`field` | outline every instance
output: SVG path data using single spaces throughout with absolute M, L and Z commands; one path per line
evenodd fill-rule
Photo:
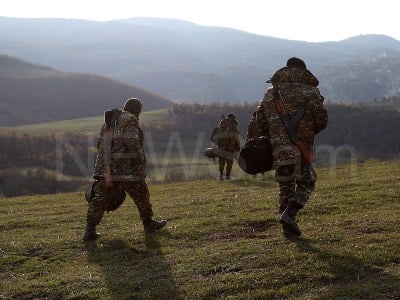
M 84 133 L 93 132 L 98 133 L 104 121 L 104 116 L 96 116 L 87 118 L 77 119 L 61 121 L 38 124 L 27 125 L 15 127 L 0 127 L 0 132 L 5 132 L 14 131 L 23 133 L 38 134 L 50 134 L 59 132 L 63 132 Z M 167 114 L 167 109 L 161 109 L 159 110 L 155 110 L 144 112 L 140 115 L 140 123 L 152 122 L 161 118 Z
M 129 197 L 117 211 L 105 215 L 97 230 L 103 234 L 98 242 L 85 245 L 81 240 L 84 229 L 87 205 L 81 192 L 65 194 L 32 196 L 0 199 L 0 299 L 400 299 L 400 183 L 400 162 L 371 162 L 333 169 L 318 168 L 319 181 L 309 203 L 300 213 L 299 220 L 304 235 L 300 238 L 288 240 L 282 236 L 277 213 L 277 186 L 270 173 L 264 182 L 260 178 L 244 177 L 221 183 L 217 179 L 156 185 L 149 184 L 156 218 L 166 218 L 169 222 L 166 229 L 154 234 L 144 234 L 135 206 Z

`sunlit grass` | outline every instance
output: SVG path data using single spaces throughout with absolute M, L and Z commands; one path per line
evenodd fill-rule
M 84 230 L 87 205 L 81 192 L 77 193 L 0 199 L 0 299 L 265 299 L 398 299 L 400 295 L 400 226 L 399 222 L 400 202 L 400 162 L 369 162 L 351 167 L 345 166 L 335 169 L 319 169 L 317 187 L 305 209 L 300 212 L 299 219 L 304 237 L 288 241 L 282 235 L 277 213 L 278 189 L 270 173 L 264 182 L 259 178 L 245 177 L 222 183 L 214 179 L 169 184 L 149 185 L 156 217 L 169 220 L 167 228 L 153 235 L 145 235 L 136 208 L 129 197 L 117 211 L 105 215 L 97 230 L 103 234 L 97 243 L 85 245 L 80 241 Z

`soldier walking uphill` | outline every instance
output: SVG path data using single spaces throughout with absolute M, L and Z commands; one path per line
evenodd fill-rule
M 145 180 L 146 175 L 145 171 L 146 163 L 146 159 L 143 148 L 143 134 L 138 122 L 142 107 L 141 101 L 136 98 L 126 100 L 123 110 L 114 110 L 105 114 L 105 122 L 102 127 L 97 145 L 98 152 L 93 176 L 96 181 L 93 185 L 86 219 L 87 223 L 86 230 L 82 240 L 87 241 L 96 240 L 99 235 L 94 228 L 100 223 L 104 213 L 110 207 L 110 202 L 114 201 L 113 196 L 118 195 L 118 190 L 128 193 L 134 201 L 137 207 L 146 232 L 150 232 L 160 229 L 166 225 L 166 221 L 157 221 L 152 219 L 153 215 L 152 206 L 150 202 L 150 195 Z
M 238 123 L 234 115 L 230 113 L 225 119 L 224 115 L 217 128 L 216 126 L 213 132 L 210 141 L 216 144 L 218 148 L 217 155 L 218 155 L 219 165 L 220 180 L 223 181 L 224 179 L 224 168 L 225 170 L 225 179 L 230 180 L 231 172 L 233 164 L 234 154 L 240 150 L 240 140 L 239 136 Z
M 279 184 L 280 191 L 279 198 L 279 205 L 280 221 L 283 226 L 284 236 L 289 237 L 293 235 L 301 236 L 301 231 L 295 219 L 297 213 L 307 202 L 311 193 L 314 189 L 316 181 L 316 173 L 311 164 L 314 159 L 314 136 L 327 126 L 328 116 L 327 111 L 323 104 L 324 99 L 321 95 L 317 87 L 319 83 L 316 77 L 306 68 L 306 64 L 301 59 L 293 57 L 288 60 L 286 66 L 275 73 L 271 79 L 272 87 L 267 90 L 261 103 L 257 110 L 257 124 L 262 133 L 269 136 L 273 152 L 275 173 L 275 177 Z

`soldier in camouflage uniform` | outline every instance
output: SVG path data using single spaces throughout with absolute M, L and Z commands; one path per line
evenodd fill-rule
M 263 134 L 270 137 L 273 152 L 275 175 L 280 187 L 279 204 L 280 221 L 283 226 L 284 234 L 287 238 L 292 235 L 301 235 L 301 231 L 295 220 L 296 213 L 307 203 L 310 194 L 314 189 L 316 181 L 316 174 L 311 162 L 300 155 L 299 147 L 291 140 L 276 101 L 276 92 L 280 91 L 285 109 L 289 116 L 294 117 L 300 109 L 304 113 L 294 128 L 299 141 L 311 154 L 315 153 L 314 136 L 327 126 L 328 116 L 327 111 L 323 104 L 324 99 L 321 95 L 317 87 L 319 83 L 317 79 L 306 67 L 305 63 L 301 59 L 293 57 L 287 61 L 287 65 L 276 72 L 271 79 L 273 86 L 267 90 L 261 103 L 257 109 L 257 124 Z
M 211 142 L 215 143 L 218 148 L 218 156 L 220 177 L 220 181 L 224 181 L 224 168 L 225 170 L 225 180 L 230 180 L 230 177 L 233 164 L 234 154 L 240 150 L 240 139 L 238 127 L 238 123 L 234 115 L 230 113 L 227 117 L 220 121 L 218 127 L 214 130 L 211 138 Z
M 153 220 L 153 212 L 148 189 L 145 179 L 146 175 L 145 171 L 146 163 L 146 159 L 143 147 L 143 133 L 139 125 L 139 115 L 142 108 L 142 104 L 140 100 L 136 98 L 131 98 L 126 101 L 124 107 L 117 120 L 112 139 L 110 137 L 105 123 L 102 127 L 97 145 L 98 152 L 93 177 L 99 182 L 93 186 L 92 196 L 87 213 L 87 225 L 83 240 L 88 241 L 96 240 L 99 236 L 94 227 L 99 224 L 110 202 L 110 197 L 106 196 L 115 192 L 116 189 L 121 188 L 132 197 L 137 207 L 146 232 L 155 231 L 165 226 L 167 222 L 163 220 L 159 221 Z M 109 165 L 112 178 L 111 186 L 107 186 L 106 181 L 107 159 L 107 151 L 112 151 L 112 158 Z M 117 145 L 117 147 L 110 147 L 110 145 Z

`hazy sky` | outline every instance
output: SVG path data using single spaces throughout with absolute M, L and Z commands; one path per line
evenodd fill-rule
M 133 17 L 160 17 L 180 19 L 194 22 L 201 25 L 229 27 L 263 35 L 303 41 L 335 41 L 362 34 L 384 34 L 400 40 L 400 21 L 397 0 L 264 0 L 131 0 L 0 0 L 0 16 L 17 17 L 30 17 L 73 18 L 102 21 Z

